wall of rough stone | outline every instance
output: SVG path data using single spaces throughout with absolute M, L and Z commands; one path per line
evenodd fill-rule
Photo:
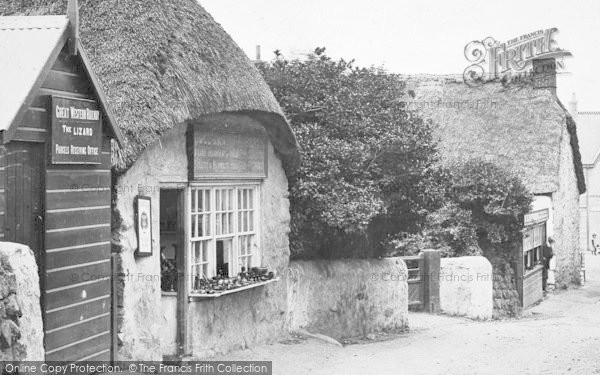
M 33 252 L 25 245 L 0 241 L 0 361 L 44 361 L 43 332 L 43 327 L 40 303 L 40 290 L 37 264 Z
M 521 316 L 522 310 L 519 295 L 516 284 L 515 272 L 510 264 L 501 260 L 497 259 L 495 260 L 491 260 L 493 271 L 493 318 L 514 317 Z
M 119 252 L 119 266 L 120 272 L 118 304 L 119 323 L 118 327 L 119 359 L 152 360 L 161 360 L 163 354 L 174 354 L 174 340 L 176 332 L 165 328 L 165 320 L 175 316 L 175 303 L 161 303 L 160 268 L 159 207 L 160 187 L 166 184 L 185 186 L 188 180 L 188 161 L 186 153 L 185 126 L 178 126 L 163 135 L 159 142 L 147 148 L 133 166 L 115 182 L 116 197 L 113 216 L 119 218 L 113 231 L 113 251 Z M 225 352 L 255 344 L 273 341 L 285 332 L 285 286 L 282 281 L 265 286 L 206 301 L 194 300 L 190 302 L 189 338 L 194 356 L 202 356 Z M 261 253 L 264 264 L 280 273 L 287 267 L 289 258 L 288 238 L 290 217 L 287 184 L 287 178 L 273 147 L 269 143 L 268 158 L 268 177 L 260 186 L 261 198 Z M 136 258 L 133 253 L 137 247 L 137 239 L 134 224 L 134 199 L 138 192 L 138 186 L 152 199 L 152 233 L 153 255 L 149 257 Z
M 579 201 L 579 194 L 573 162 L 573 157 L 570 142 L 570 136 L 566 128 L 563 128 L 563 135 L 560 146 L 561 148 L 559 170 L 559 190 L 552 195 L 554 214 L 554 238 L 556 242 L 554 246 L 555 268 L 554 275 L 556 288 L 563 288 L 572 283 L 579 284 L 581 263 L 580 258 L 579 226 L 580 222 Z
M 473 319 L 491 319 L 493 310 L 493 275 L 491 263 L 484 257 L 480 256 L 464 256 L 466 257 L 446 258 L 442 258 L 440 268 L 440 308 L 443 313 L 451 315 L 464 316 Z
M 386 259 L 318 261 L 293 261 L 286 272 L 287 298 L 288 296 L 287 311 L 288 326 L 291 331 L 302 328 L 312 333 L 322 334 L 338 339 L 355 336 L 361 336 L 375 332 L 396 329 L 405 329 L 408 325 L 408 289 L 406 264 L 399 258 L 384 258 Z

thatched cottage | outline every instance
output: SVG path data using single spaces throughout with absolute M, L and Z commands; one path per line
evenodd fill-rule
M 555 238 L 554 281 L 557 286 L 578 282 L 580 265 L 579 230 L 579 195 L 585 191 L 585 185 L 575 123 L 556 96 L 555 84 L 536 86 L 537 81 L 506 85 L 500 82 L 490 82 L 474 87 L 467 85 L 460 79 L 436 76 L 409 76 L 407 80 L 408 97 L 404 99 L 408 109 L 418 111 L 423 118 L 431 119 L 436 126 L 435 134 L 439 141 L 442 162 L 450 162 L 478 158 L 495 163 L 518 176 L 535 196 L 532 210 L 524 219 L 524 236 L 522 253 L 515 273 L 522 306 L 526 306 L 542 298 L 541 279 L 541 246 L 549 235 Z
M 296 140 L 276 100 L 256 69 L 232 39 L 195 0 L 85 0 L 80 2 L 81 41 L 97 74 L 124 138 L 123 147 L 112 147 L 112 246 L 120 272 L 116 306 L 118 318 L 112 331 L 117 347 L 116 359 L 159 360 L 166 355 L 209 355 L 276 339 L 285 329 L 285 287 L 276 277 L 288 264 L 289 208 L 287 182 L 299 159 Z M 0 15 L 65 14 L 66 0 L 7 0 L 0 3 Z M 93 274 L 79 304 L 93 309 L 99 297 L 112 292 L 101 288 Z M 241 274 L 235 285 L 226 279 Z M 213 276 L 225 283 L 214 286 Z

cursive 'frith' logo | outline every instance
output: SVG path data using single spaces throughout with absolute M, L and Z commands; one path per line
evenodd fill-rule
M 544 30 L 539 30 L 502 43 L 491 37 L 486 38 L 480 41 L 475 40 L 466 45 L 464 51 L 465 58 L 471 63 L 463 72 L 464 82 L 471 86 L 478 85 L 490 80 L 503 79 L 525 74 L 531 71 L 532 60 L 537 59 L 555 58 L 556 66 L 560 68 L 564 67 L 563 58 L 572 55 L 569 51 L 558 48 L 554 36 L 558 31 L 557 27 Z

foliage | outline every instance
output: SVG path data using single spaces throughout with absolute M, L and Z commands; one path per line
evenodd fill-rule
M 350 61 L 331 59 L 319 48 L 305 60 L 288 61 L 277 53 L 274 62 L 260 64 L 259 68 L 289 118 L 302 150 L 303 162 L 298 174 L 290 182 L 290 197 L 292 217 L 291 248 L 293 257 L 357 257 L 387 254 L 413 254 L 425 248 L 439 248 L 445 256 L 454 256 L 483 254 L 504 257 L 519 239 L 522 219 L 533 199 L 519 179 L 494 164 L 477 159 L 440 168 L 432 132 L 432 124 L 406 112 L 400 100 L 404 95 L 404 84 L 399 76 L 374 68 L 358 68 Z
M 528 212 L 533 201 L 533 196 L 523 184 L 519 178 L 491 163 L 478 160 L 473 160 L 455 167 L 452 171 L 452 187 L 450 191 L 450 199 L 460 207 L 471 211 L 480 241 L 490 244 L 503 244 L 521 240 L 522 218 Z
M 439 249 L 444 256 L 484 255 L 491 259 L 500 259 L 509 260 L 513 247 L 521 240 L 520 233 L 523 215 L 528 212 L 533 198 L 519 179 L 496 165 L 475 159 L 440 169 L 437 174 L 439 179 L 436 184 L 429 185 L 438 188 L 443 185 L 445 190 L 442 206 L 428 214 L 420 232 L 415 234 L 402 233 L 394 236 L 389 236 L 384 243 L 388 255 L 413 255 L 424 249 Z
M 301 147 L 303 162 L 297 175 L 290 183 L 290 197 L 292 217 L 291 247 L 293 255 L 324 257 L 364 256 L 366 249 L 373 249 L 388 235 L 402 230 L 417 232 L 431 204 L 427 194 L 437 189 L 420 189 L 431 176 L 430 168 L 435 160 L 436 152 L 431 133 L 431 125 L 406 112 L 400 100 L 404 93 L 404 84 L 398 76 L 377 68 L 358 68 L 352 61 L 334 60 L 327 56 L 322 48 L 318 48 L 305 60 L 288 61 L 278 54 L 273 62 L 260 64 L 259 68 L 288 117 Z
M 520 233 L 523 215 L 529 211 L 533 198 L 519 178 L 494 164 L 476 159 L 450 166 L 447 170 L 445 206 L 428 215 L 423 231 L 424 236 L 427 240 L 424 245 L 431 248 L 438 248 L 447 256 L 476 255 L 482 253 L 490 258 L 498 257 L 508 259 L 513 246 L 521 240 Z

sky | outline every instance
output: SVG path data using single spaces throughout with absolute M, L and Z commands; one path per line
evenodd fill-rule
M 272 52 L 278 48 L 287 57 L 295 57 L 313 50 L 317 47 L 325 47 L 329 55 L 336 58 L 354 59 L 359 66 L 382 66 L 392 73 L 415 74 L 421 73 L 461 75 L 469 64 L 464 55 L 464 46 L 471 41 L 491 37 L 503 42 L 537 30 L 557 27 L 559 32 L 555 37 L 559 47 L 570 51 L 574 56 L 565 60 L 565 70 L 558 75 L 558 96 L 565 105 L 571 100 L 572 94 L 576 93 L 579 111 L 600 109 L 600 80 L 595 69 L 600 61 L 600 49 L 595 45 L 600 34 L 600 0 L 506 0 L 500 1 L 478 0 L 387 0 L 358 1 L 353 0 L 199 0 L 199 2 L 232 37 L 251 59 L 255 57 L 256 45 L 261 45 L 261 59 L 268 60 L 274 56 Z

